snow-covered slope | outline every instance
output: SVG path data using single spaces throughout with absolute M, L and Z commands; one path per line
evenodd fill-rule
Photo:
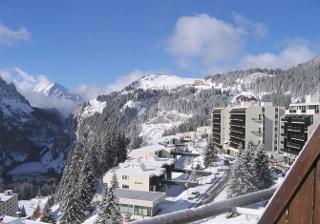
M 4 174 L 14 174 L 18 176 L 23 172 L 39 170 L 37 173 L 46 173 L 50 167 L 58 171 L 63 167 L 63 158 L 70 143 L 72 133 L 67 132 L 68 129 L 61 114 L 55 110 L 46 110 L 32 107 L 28 101 L 18 92 L 13 84 L 7 84 L 4 80 L 0 78 L 0 177 Z
M 136 89 L 141 89 L 145 90 L 149 89 L 162 90 L 170 90 L 178 88 L 182 86 L 190 85 L 190 86 L 194 85 L 197 81 L 202 81 L 202 79 L 189 78 L 185 78 L 174 75 L 162 74 L 150 74 L 152 75 L 145 76 L 131 83 L 129 87 Z

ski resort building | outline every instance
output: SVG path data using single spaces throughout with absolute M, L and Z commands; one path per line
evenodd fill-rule
M 5 216 L 3 215 L 12 216 L 16 216 L 16 214 L 18 210 L 18 195 L 11 190 L 7 190 L 2 193 L 0 193 L 0 216 Z
M 159 203 L 165 200 L 166 196 L 166 194 L 165 193 L 157 192 L 149 192 L 133 190 L 120 189 L 116 189 L 115 191 L 115 195 L 118 199 L 119 206 L 120 210 L 120 212 L 124 215 L 128 214 L 142 216 L 154 216 L 159 210 Z
M 288 164 L 292 164 L 296 157 L 302 149 L 307 141 L 310 137 L 313 132 L 320 122 L 320 116 L 319 112 L 320 102 L 320 96 L 311 96 L 309 95 L 305 97 L 305 103 L 300 103 L 290 104 L 288 110 L 286 110 L 285 116 L 281 120 L 281 150 L 284 154 L 284 159 Z
M 167 178 L 166 169 L 164 168 L 152 167 L 148 167 L 140 161 L 136 163 L 123 163 L 107 172 L 103 178 L 103 183 L 104 183 L 110 186 L 111 185 L 114 174 L 116 175 L 119 183 L 119 187 L 123 189 L 135 190 L 140 191 L 165 191 L 165 185 L 160 181 Z
M 228 154 L 237 155 L 240 149 L 245 148 L 249 143 L 253 143 L 255 145 L 263 144 L 265 149 L 266 150 L 272 152 L 278 152 L 280 145 L 280 120 L 285 111 L 285 109 L 281 107 L 273 106 L 272 103 L 266 102 L 259 103 L 250 101 L 252 102 L 242 102 L 241 104 L 223 108 L 218 108 L 213 111 L 213 136 L 215 145 L 226 153 Z

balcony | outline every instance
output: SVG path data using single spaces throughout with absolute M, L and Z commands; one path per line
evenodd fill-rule
M 276 192 L 272 199 L 269 203 L 262 216 L 259 220 L 258 224 L 301 223 L 305 223 L 316 224 L 320 223 L 320 178 L 319 174 L 320 168 L 320 152 L 319 148 L 320 142 L 320 127 L 319 125 L 311 138 L 305 146 L 288 173 L 284 181 Z
M 291 142 L 287 142 L 287 147 L 289 147 L 297 149 L 301 149 L 302 147 L 302 145 L 300 144 Z

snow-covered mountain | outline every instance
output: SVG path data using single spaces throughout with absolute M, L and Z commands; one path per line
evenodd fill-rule
M 185 78 L 174 75 L 164 74 L 149 74 L 151 75 L 144 76 L 137 80 L 131 83 L 128 87 L 132 89 L 155 90 L 171 90 L 179 88 L 182 86 L 192 86 L 197 85 L 200 81 L 200 83 L 203 82 L 203 79 L 189 78 Z
M 72 128 L 69 124 L 57 110 L 51 109 L 49 110 L 32 107 L 28 101 L 18 92 L 13 84 L 8 84 L 0 77 L 0 170 L 1 176 L 10 174 L 14 179 L 32 172 L 34 175 L 38 173 L 46 174 L 50 169 L 60 172 L 64 164 L 64 159 L 69 147 L 73 140 Z
M 50 96 L 54 97 L 67 99 L 72 101 L 77 102 L 83 101 L 83 98 L 79 95 L 78 95 L 71 93 L 70 92 L 67 88 L 55 82 L 50 82 L 52 83 L 47 83 L 44 85 L 37 85 L 34 87 L 34 91 L 40 94 L 42 94 L 46 96 Z
M 99 137 L 106 134 L 108 130 L 121 132 L 131 139 L 134 134 L 147 138 L 157 137 L 165 133 L 169 134 L 175 131 L 187 131 L 201 125 L 207 125 L 213 108 L 229 104 L 240 95 L 250 96 L 272 101 L 278 105 L 286 106 L 292 99 L 296 99 L 307 94 L 320 94 L 320 58 L 311 61 L 286 70 L 251 69 L 207 76 L 203 78 L 183 78 L 175 75 L 163 74 L 152 74 L 138 79 L 121 91 L 101 96 L 87 102 L 81 102 L 74 113 L 74 117 L 66 121 L 55 111 L 36 108 L 31 105 L 28 100 L 17 91 L 13 84 L 9 85 L 0 78 L 0 172 L 7 174 L 14 174 L 26 170 L 22 165 L 28 164 L 35 168 L 46 170 L 53 168 L 57 170 L 62 169 L 65 156 L 70 149 L 71 143 L 75 140 L 75 136 L 90 139 L 91 143 L 98 142 Z M 68 90 L 55 83 L 48 81 L 46 85 L 38 85 L 34 90 L 38 94 L 60 98 L 68 98 L 78 100 L 79 98 L 70 96 Z

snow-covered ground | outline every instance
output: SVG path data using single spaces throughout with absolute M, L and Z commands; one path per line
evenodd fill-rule
M 24 207 L 26 211 L 26 215 L 28 216 L 32 216 L 34 211 L 35 211 L 38 205 L 39 205 L 41 209 L 43 209 L 48 199 L 48 197 L 42 197 L 38 198 L 34 198 L 29 200 L 20 200 L 18 203 L 19 207 L 25 206 Z
M 82 117 L 87 117 L 91 116 L 96 113 L 102 113 L 103 110 L 106 106 L 106 102 L 102 102 L 97 100 L 98 99 L 94 99 L 90 101 L 89 101 L 87 106 L 85 108 L 82 114 Z
M 151 119 L 147 122 L 142 124 L 142 130 L 140 134 L 145 140 L 149 140 L 157 138 L 160 138 L 163 134 L 165 130 L 175 127 L 179 125 L 191 117 L 192 115 L 183 114 L 176 111 L 159 111 L 156 117 L 155 117 Z

